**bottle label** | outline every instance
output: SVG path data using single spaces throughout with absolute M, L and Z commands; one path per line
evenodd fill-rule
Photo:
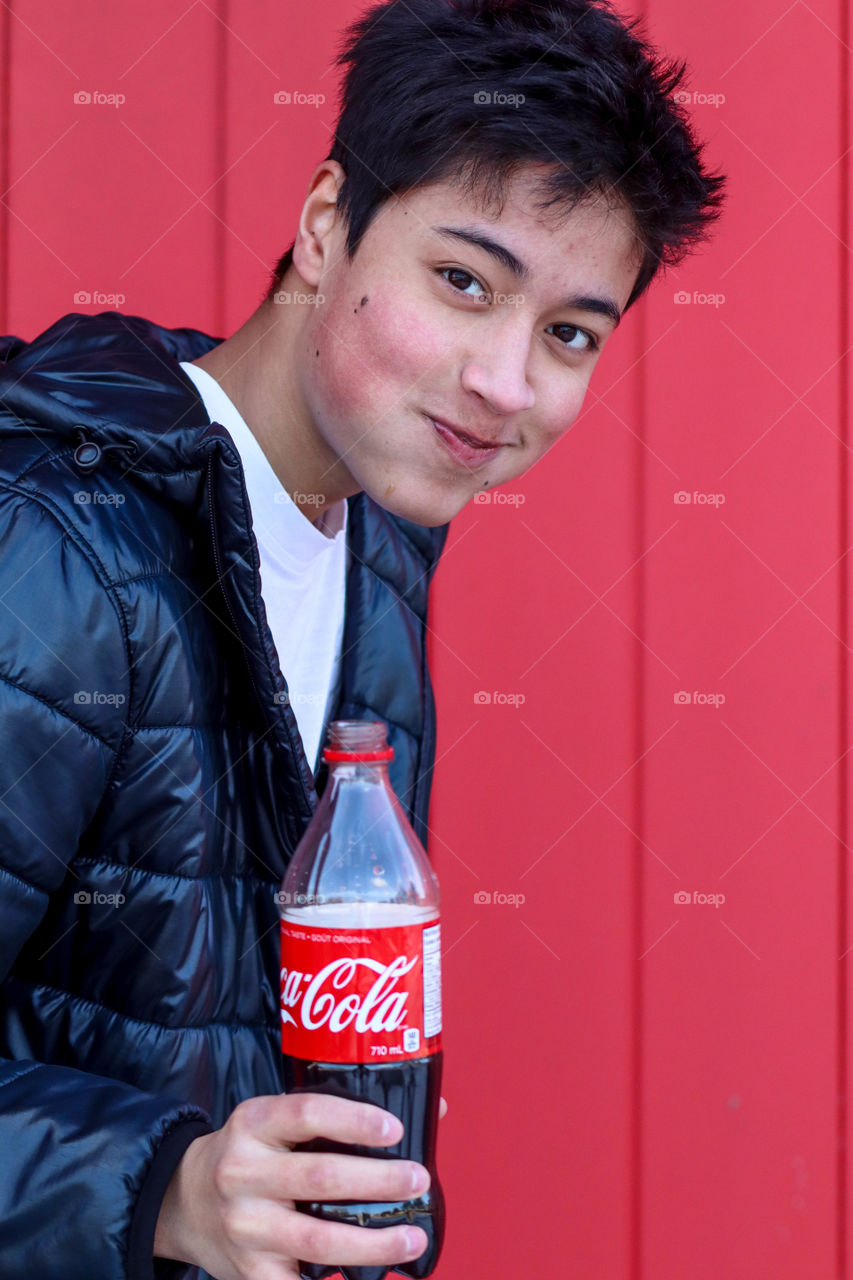
M 282 1047 L 284 1054 L 313 1061 L 357 1064 L 423 1058 L 441 1049 L 440 926 L 438 918 L 423 924 L 360 930 L 322 927 L 281 921 L 281 997 Z

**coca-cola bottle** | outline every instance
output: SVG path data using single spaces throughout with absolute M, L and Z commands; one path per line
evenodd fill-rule
M 381 1280 L 390 1269 L 417 1280 L 434 1272 L 444 1237 L 444 1201 L 434 1162 L 442 1070 L 439 904 L 438 884 L 425 853 L 390 785 L 387 763 L 394 757 L 382 721 L 332 721 L 323 757 L 330 770 L 314 814 L 292 858 L 279 895 L 281 919 L 281 1014 L 286 1092 L 313 1091 L 374 1103 L 397 1116 L 405 1126 L 402 1141 L 390 1148 L 374 1148 L 314 1139 L 296 1149 L 415 1160 L 427 1167 L 432 1181 L 426 1194 L 401 1202 L 297 1201 L 298 1209 L 328 1221 L 378 1228 L 405 1223 L 422 1227 L 429 1239 L 428 1247 L 418 1259 L 395 1266 L 334 1266 L 300 1261 L 302 1280 L 318 1280 L 341 1273 L 345 1280 Z

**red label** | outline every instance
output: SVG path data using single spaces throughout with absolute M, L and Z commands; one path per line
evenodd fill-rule
M 312 1061 L 358 1064 L 422 1058 L 436 1052 L 441 1048 L 440 927 L 437 918 L 423 924 L 358 930 L 281 922 L 281 995 L 282 1047 L 285 1054 Z

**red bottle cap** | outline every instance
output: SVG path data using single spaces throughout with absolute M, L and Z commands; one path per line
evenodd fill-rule
M 349 751 L 324 748 L 322 758 L 328 762 L 365 762 L 388 761 L 394 758 L 394 748 L 390 747 L 375 751 Z

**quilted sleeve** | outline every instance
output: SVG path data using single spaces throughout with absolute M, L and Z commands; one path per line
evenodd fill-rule
M 0 486 L 0 991 L 19 951 L 44 916 L 52 892 L 63 882 L 83 831 L 91 821 L 110 781 L 124 738 L 130 676 L 122 610 L 89 544 L 46 499 L 6 482 Z M 151 1219 L 151 1186 L 160 1187 L 190 1138 L 210 1130 L 209 1117 L 195 1105 L 141 1091 L 121 1081 L 54 1064 L 0 1059 L 0 1275 L 7 1280 L 142 1280 L 153 1275 L 153 1223 L 147 1223 L 148 1251 L 140 1248 L 138 1223 L 132 1232 L 136 1203 L 147 1201 L 146 1219 Z

